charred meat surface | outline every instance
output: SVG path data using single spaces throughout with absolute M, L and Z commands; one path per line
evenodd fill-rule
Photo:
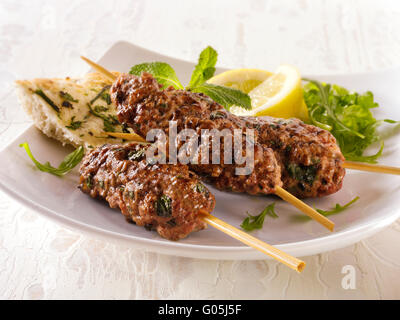
M 325 196 L 337 192 L 341 188 L 345 172 L 343 165 L 344 158 L 332 134 L 315 126 L 305 124 L 298 119 L 279 119 L 267 117 L 240 117 L 230 114 L 220 105 L 204 95 L 187 91 L 170 88 L 163 90 L 154 78 L 148 74 L 144 74 L 140 77 L 125 74 L 120 76 L 111 89 L 112 97 L 118 109 L 119 120 L 128 124 L 138 133 L 145 137 L 149 130 L 158 128 L 164 130 L 168 135 L 168 126 L 170 119 L 178 122 L 178 130 L 186 128 L 194 129 L 198 132 L 202 129 L 243 129 L 250 128 L 256 130 L 255 145 L 255 168 L 253 174 L 248 177 L 233 177 L 228 165 L 193 165 L 192 169 L 203 176 L 212 177 L 211 181 L 220 189 L 231 189 L 235 191 L 253 193 L 273 193 L 273 185 L 280 185 L 288 191 L 301 198 Z
M 101 198 L 106 200 L 112 208 L 119 208 L 126 219 L 148 229 L 155 230 L 163 237 L 170 240 L 180 240 L 192 232 L 206 228 L 206 224 L 199 218 L 199 210 L 212 211 L 215 205 L 215 198 L 209 191 L 189 169 L 186 165 L 149 164 L 145 156 L 146 146 L 132 143 L 125 145 L 104 145 L 88 153 L 83 160 L 80 170 L 80 189 L 94 198 Z
M 297 119 L 280 119 L 269 117 L 239 117 L 248 128 L 254 128 L 258 133 L 258 142 L 267 146 L 273 149 L 282 169 L 282 180 L 285 189 L 294 195 L 300 197 L 320 197 L 334 193 L 341 189 L 343 180 L 345 175 L 345 169 L 343 168 L 344 158 L 339 148 L 333 135 L 327 131 L 311 125 L 306 124 Z
M 242 144 L 242 156 L 246 156 L 246 142 L 252 143 L 254 147 L 254 169 L 248 175 L 236 175 L 236 169 L 245 167 L 246 163 L 240 164 L 234 161 L 230 164 L 224 158 L 224 139 L 220 139 L 220 164 L 212 164 L 213 149 L 209 147 L 209 164 L 202 164 L 199 159 L 197 164 L 189 164 L 190 168 L 207 181 L 213 184 L 219 189 L 237 192 L 246 192 L 250 194 L 267 194 L 274 193 L 274 187 L 283 185 L 280 178 L 281 169 L 271 148 L 258 143 L 250 138 L 241 120 L 228 112 L 220 105 L 203 94 L 169 88 L 162 90 L 160 84 L 149 74 L 144 73 L 141 77 L 125 74 L 121 75 L 114 83 L 110 91 L 112 99 L 117 107 L 117 112 L 120 122 L 124 123 L 133 128 L 135 132 L 145 137 L 151 129 L 161 129 L 169 136 L 169 121 L 177 121 L 177 133 L 184 129 L 193 129 L 200 137 L 203 131 L 217 129 L 220 133 L 224 130 L 226 136 L 233 136 L 235 128 L 241 130 L 241 136 L 238 145 Z M 177 145 L 178 151 L 183 143 Z

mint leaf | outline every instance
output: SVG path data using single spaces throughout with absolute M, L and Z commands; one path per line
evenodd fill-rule
M 189 84 L 186 88 L 186 90 L 191 90 L 192 92 L 203 93 L 218 103 L 222 105 L 228 110 L 233 105 L 241 107 L 245 109 L 251 109 L 251 100 L 249 96 L 241 91 L 231 88 L 204 83 L 214 75 L 218 54 L 212 47 L 209 46 L 201 52 L 198 62 L 193 73 Z M 144 63 L 136 65 L 131 68 L 130 73 L 139 77 L 144 72 L 150 73 L 164 88 L 172 86 L 176 89 L 184 89 L 177 76 L 174 70 L 169 64 L 160 62 L 154 62 L 150 63 Z
M 275 207 L 275 203 L 268 205 L 259 215 L 255 216 L 251 215 L 248 213 L 248 217 L 244 219 L 241 225 L 241 228 L 247 231 L 252 231 L 256 229 L 261 229 L 263 226 L 266 215 L 268 215 L 273 218 L 278 218 L 278 216 L 275 212 L 274 207 Z
M 144 63 L 136 65 L 131 68 L 130 73 L 139 77 L 143 72 L 147 72 L 153 75 L 154 78 L 162 85 L 166 88 L 172 86 L 176 89 L 184 89 L 178 78 L 173 68 L 169 64 L 161 62 L 153 62 L 151 63 Z
M 19 146 L 24 148 L 28 155 L 34 163 L 39 170 L 45 172 L 58 176 L 63 176 L 75 167 L 82 159 L 84 155 L 84 150 L 82 146 L 80 146 L 74 151 L 66 156 L 59 166 L 58 168 L 53 167 L 49 162 L 43 164 L 36 160 L 32 154 L 28 144 L 26 142 L 19 145 Z
M 251 100 L 249 96 L 241 91 L 235 89 L 222 86 L 215 85 L 207 83 L 204 83 L 200 85 L 193 88 L 192 89 L 193 92 L 203 93 L 218 103 L 224 106 L 228 111 L 232 105 L 241 107 L 245 109 L 251 109 Z
M 198 62 L 192 74 L 190 82 L 186 89 L 195 92 L 203 93 L 218 103 L 224 106 L 228 110 L 233 105 L 239 106 L 247 109 L 251 109 L 251 100 L 248 95 L 238 90 L 221 86 L 204 83 L 214 75 L 215 71 L 215 67 L 218 56 L 217 52 L 210 46 L 209 46 L 200 53 Z
M 190 82 L 187 88 L 188 89 L 194 88 L 204 83 L 214 75 L 216 69 L 215 68 L 218 56 L 217 52 L 210 46 L 206 47 L 200 54 L 198 61 L 198 63 L 195 68 L 192 74 Z

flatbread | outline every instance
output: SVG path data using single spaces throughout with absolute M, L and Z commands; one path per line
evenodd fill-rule
M 46 79 L 20 80 L 15 82 L 18 96 L 20 103 L 24 109 L 32 118 L 36 127 L 48 136 L 66 144 L 70 144 L 76 147 L 82 144 L 87 150 L 106 143 L 122 143 L 123 141 L 110 136 L 105 132 L 129 132 L 119 124 L 116 115 L 116 109 L 109 99 L 109 89 L 111 81 L 99 73 L 91 73 L 82 78 Z

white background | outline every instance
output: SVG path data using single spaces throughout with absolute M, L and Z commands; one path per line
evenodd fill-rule
M 400 64 L 400 8 L 397 1 L 331 1 L 303 0 L 281 1 L 86 1 L 32 1 L 0 0 L 0 148 L 4 147 L 16 135 L 30 125 L 30 119 L 19 109 L 8 107 L 16 103 L 11 81 L 22 78 L 76 76 L 82 75 L 89 69 L 78 58 L 82 54 L 97 60 L 116 40 L 126 40 L 163 54 L 194 61 L 202 48 L 210 44 L 219 51 L 219 66 L 234 67 L 258 67 L 273 71 L 279 64 L 288 63 L 295 65 L 305 74 L 358 72 L 392 67 Z M 236 299 L 329 298 L 338 299 L 377 298 L 400 299 L 400 226 L 399 221 L 373 237 L 346 248 L 306 258 L 307 268 L 300 275 L 275 262 L 211 261 L 165 256 L 131 249 L 70 231 L 48 221 L 0 194 L 0 298 L 7 299 L 90 299 L 187 299 Z M 340 272 L 345 265 L 355 266 L 357 278 L 355 290 L 344 290 L 340 284 L 344 275 Z

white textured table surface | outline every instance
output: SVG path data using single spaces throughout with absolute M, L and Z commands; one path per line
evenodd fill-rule
M 400 8 L 396 1 L 318 1 L 314 0 L 284 1 L 117 1 L 30 1 L 0 0 L 0 147 L 4 146 L 16 135 L 30 125 L 30 121 L 20 108 L 10 108 L 16 104 L 11 82 L 17 78 L 73 76 L 83 75 L 88 69 L 79 59 L 80 54 L 97 59 L 117 40 L 125 40 L 168 55 L 195 61 L 200 50 L 210 44 L 219 51 L 220 66 L 257 67 L 272 70 L 282 62 L 297 65 L 301 71 L 308 74 L 354 72 L 386 68 L 400 63 Z M 5 195 L 0 193 L 0 299 L 60 299 L 164 299 L 208 298 L 231 299 L 331 298 L 336 299 L 377 298 L 400 299 L 400 226 L 399 221 L 373 237 L 346 248 L 306 258 L 307 269 L 300 275 L 275 262 L 212 261 L 181 258 L 148 253 L 113 244 L 68 230 L 44 219 L 28 209 L 23 208 Z M 342 287 L 342 268 L 347 265 L 354 266 L 356 275 L 356 288 L 347 290 Z

